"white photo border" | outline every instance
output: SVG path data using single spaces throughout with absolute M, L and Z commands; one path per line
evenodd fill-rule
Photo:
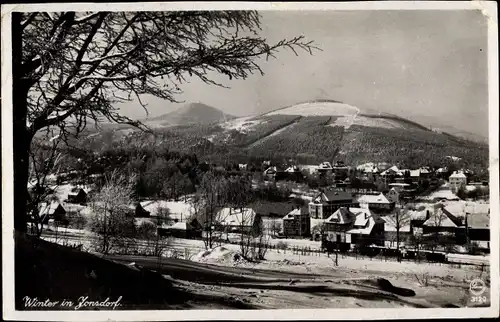
M 500 230 L 499 215 L 499 159 L 498 34 L 497 2 L 493 1 L 460 1 L 452 2 L 438 1 L 372 1 L 368 2 L 345 2 L 341 3 L 309 2 L 168 2 L 126 3 L 59 3 L 2 5 L 1 38 L 2 84 L 1 92 L 2 104 L 2 184 L 3 196 L 2 200 L 3 316 L 5 320 L 58 321 L 74 320 L 85 321 L 117 320 L 121 321 L 162 320 L 240 320 L 274 319 L 281 320 L 330 320 L 334 319 L 351 320 L 377 319 L 460 318 L 498 317 L 499 307 L 499 262 L 499 235 Z M 387 309 L 352 309 L 242 310 L 168 310 L 128 311 L 36 311 L 16 311 L 14 304 L 14 273 L 13 202 L 13 163 L 12 128 L 13 124 L 12 111 L 12 67 L 11 12 L 58 11 L 157 11 L 180 10 L 228 10 L 226 9 L 243 10 L 417 10 L 481 10 L 488 20 L 488 66 L 490 179 L 491 239 L 490 269 L 491 283 L 491 306 L 487 308 L 459 308 L 417 309 L 409 308 Z

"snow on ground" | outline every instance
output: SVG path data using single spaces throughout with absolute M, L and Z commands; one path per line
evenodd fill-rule
M 236 130 L 242 133 L 247 133 L 248 129 L 255 125 L 262 123 L 266 121 L 260 120 L 250 120 L 255 117 L 253 116 L 245 116 L 247 117 L 242 117 L 231 120 L 220 124 L 220 126 L 228 130 Z
M 381 118 L 368 117 L 359 115 L 354 116 L 346 116 L 337 118 L 335 121 L 329 124 L 331 126 L 342 126 L 348 128 L 353 125 L 358 125 L 362 126 L 383 128 L 390 129 L 404 129 L 408 126 L 396 120 Z
M 239 254 L 239 252 L 233 249 L 229 249 L 223 246 L 219 246 L 212 249 L 207 250 L 203 250 L 198 253 L 191 258 L 192 261 L 210 263 L 217 263 L 232 264 L 236 262 L 240 262 L 243 260 Z
M 461 268 L 457 268 L 444 264 L 438 264 L 422 262 L 418 263 L 411 261 L 404 261 L 399 263 L 396 261 L 387 260 L 377 257 L 370 259 L 366 257 L 362 257 L 356 258 L 352 256 L 346 256 L 339 253 L 339 267 L 344 268 L 360 270 L 367 272 L 380 272 L 397 274 L 403 272 L 411 274 L 415 274 L 425 272 L 431 276 L 444 277 L 451 275 L 461 279 L 469 277 L 479 268 L 472 266 L 464 266 Z M 290 249 L 284 250 L 268 250 L 265 256 L 266 260 L 257 264 L 252 264 L 253 268 L 274 269 L 285 261 L 304 263 L 296 268 L 302 272 L 305 271 L 305 265 L 312 269 L 320 271 L 326 268 L 331 269 L 335 255 L 331 254 L 329 257 L 324 254 L 304 255 L 296 254 Z M 198 256 L 202 256 L 204 245 L 202 241 L 197 240 L 175 239 L 173 243 L 176 247 L 183 248 L 193 248 L 199 251 Z M 217 258 L 227 256 L 226 254 L 240 253 L 240 245 L 228 244 L 223 245 L 224 250 L 220 250 L 211 256 Z M 472 258 L 478 261 L 483 260 L 489 260 L 489 258 L 482 256 L 475 256 L 467 255 Z M 219 264 L 228 264 L 228 261 L 224 262 L 218 261 Z M 468 256 L 455 256 L 463 259 Z M 217 259 L 212 263 L 217 264 Z
M 291 115 L 314 116 L 326 116 L 349 115 L 356 115 L 360 112 L 359 108 L 346 104 L 342 103 L 328 102 L 309 102 L 299 104 L 267 113 L 266 115 Z
M 424 200 L 429 200 L 431 201 L 435 199 L 460 200 L 459 199 L 450 189 L 448 184 L 443 184 L 439 189 L 426 196 L 420 198 Z

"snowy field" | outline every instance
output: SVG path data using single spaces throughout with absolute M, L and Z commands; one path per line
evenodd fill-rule
M 312 102 L 306 103 L 299 104 L 289 107 L 271 112 L 265 115 L 291 115 L 314 116 L 320 116 L 355 115 L 361 111 L 358 108 L 347 104 L 331 102 Z
M 376 127 L 390 129 L 404 129 L 407 127 L 403 123 L 393 120 L 381 118 L 374 118 L 358 115 L 351 116 L 339 117 L 333 122 L 328 125 L 333 126 L 341 126 L 347 129 L 353 125 L 357 125 L 371 127 Z
M 236 130 L 242 133 L 247 133 L 250 128 L 254 126 L 262 123 L 266 121 L 260 120 L 251 120 L 256 116 L 245 116 L 247 117 L 242 117 L 238 118 L 222 123 L 220 123 L 220 126 L 227 130 Z

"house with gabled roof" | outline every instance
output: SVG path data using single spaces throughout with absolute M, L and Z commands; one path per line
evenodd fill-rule
M 271 166 L 264 170 L 263 174 L 265 178 L 265 179 L 272 180 L 280 180 L 286 178 L 288 175 L 288 173 L 278 166 Z
M 60 203 L 56 202 L 41 202 L 38 207 L 38 214 L 43 224 L 48 224 L 50 219 L 51 220 L 59 222 L 63 222 L 63 223 L 67 221 L 66 216 L 66 211 L 64 207 Z
M 201 227 L 196 219 L 192 221 L 188 222 L 176 222 L 172 224 L 168 225 L 165 224 L 158 227 L 158 234 L 162 236 L 169 236 L 179 238 L 191 239 L 196 238 L 202 238 L 202 231 Z
M 384 239 L 386 247 L 393 247 L 397 246 L 398 236 L 399 236 L 400 247 L 411 242 L 412 232 L 411 217 L 402 218 L 404 217 L 397 218 L 397 214 L 392 214 L 381 218 L 384 220 Z
M 233 208 L 227 207 L 222 209 L 218 212 L 216 216 L 218 224 L 223 231 L 227 232 L 246 233 L 250 234 L 255 235 L 262 233 L 263 229 L 263 224 L 262 217 L 255 212 L 252 208 Z
M 129 209 L 133 211 L 134 213 L 134 217 L 139 218 L 145 218 L 150 217 L 150 211 L 145 210 L 141 203 L 136 203 L 134 206 L 134 204 L 129 206 Z
M 449 183 L 452 190 L 455 191 L 456 191 L 461 188 L 466 186 L 467 182 L 467 177 L 463 172 L 455 171 L 454 171 L 452 175 L 450 175 L 449 179 Z
M 295 236 L 300 237 L 309 236 L 311 229 L 311 222 L 308 210 L 306 207 L 297 207 L 282 218 L 283 224 L 283 232 L 286 237 L 293 237 Z
M 309 204 L 309 213 L 312 218 L 319 219 L 325 219 L 327 218 L 338 209 L 341 207 L 359 207 L 359 202 L 350 193 L 343 191 L 323 191 L 318 194 L 314 197 Z
M 334 243 L 347 244 L 351 247 L 355 245 L 369 245 L 373 244 L 378 245 L 383 245 L 384 222 L 381 217 L 371 212 L 369 209 L 353 207 L 348 208 L 342 207 L 337 210 L 324 221 L 325 227 L 325 234 L 327 240 Z
M 386 197 L 389 201 L 395 204 L 399 203 L 400 199 L 400 193 L 393 187 L 387 192 Z
M 68 195 L 67 199 L 69 203 L 82 204 L 87 202 L 88 197 L 88 193 L 89 191 L 82 188 L 74 188 Z
M 459 218 L 447 211 L 442 204 L 436 204 L 435 209 L 430 215 L 428 219 L 423 223 L 423 233 L 425 234 L 438 232 L 441 233 L 449 233 L 455 236 L 457 232 L 460 228 L 464 226 L 462 219 Z
M 395 203 L 388 200 L 384 194 L 380 193 L 381 194 L 368 194 L 362 195 L 357 199 L 361 207 L 366 207 L 373 211 L 378 212 L 386 212 L 390 211 L 394 209 Z
M 397 166 L 393 166 L 381 172 L 380 175 L 385 177 L 388 176 L 398 176 L 400 175 L 400 171 Z

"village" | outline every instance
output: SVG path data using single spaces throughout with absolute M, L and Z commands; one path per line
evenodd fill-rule
M 486 264 L 490 246 L 488 181 L 479 182 L 472 172 L 466 169 L 449 171 L 446 167 L 435 169 L 424 167 L 417 169 L 402 169 L 387 163 L 368 163 L 352 167 L 340 162 L 323 162 L 317 166 L 290 165 L 285 168 L 264 160 L 261 173 L 251 173 L 253 190 L 268 186 L 286 192 L 288 196 L 277 201 L 261 200 L 235 206 L 218 205 L 208 224 L 194 204 L 195 194 L 182 196 L 172 200 L 141 200 L 125 205 L 137 228 L 146 223 L 154 227 L 155 235 L 167 238 L 199 240 L 212 239 L 206 246 L 229 244 L 242 244 L 242 235 L 256 243 L 267 237 L 266 247 L 284 248 L 305 247 L 330 254 L 334 252 L 346 253 L 381 254 L 401 259 L 422 259 L 445 262 L 454 254 L 481 255 L 479 261 Z M 54 230 L 73 229 L 87 229 L 81 219 L 91 217 L 95 211 L 99 211 L 92 200 L 92 184 L 73 184 L 69 181 L 57 186 L 53 201 L 40 203 L 39 213 L 42 223 L 46 226 L 45 235 L 53 236 Z M 306 174 L 313 175 L 322 183 L 320 187 L 311 188 L 314 184 L 306 183 Z M 247 164 L 238 164 L 239 172 L 248 174 Z M 62 182 L 52 175 L 52 181 Z M 60 241 L 64 233 L 59 233 Z

